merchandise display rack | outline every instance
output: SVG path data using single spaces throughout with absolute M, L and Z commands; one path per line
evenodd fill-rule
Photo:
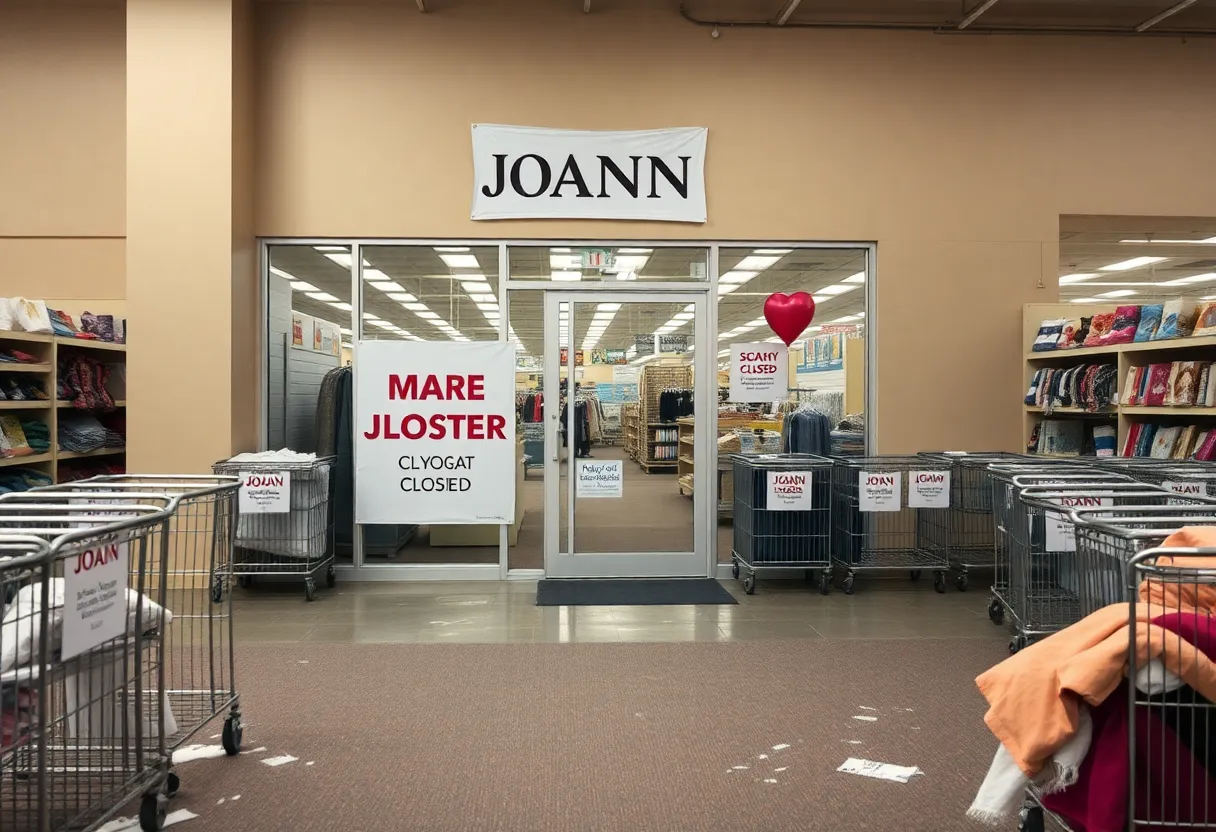
M 1121 454 L 1131 425 L 1139 421 L 1147 421 L 1146 417 L 1166 418 L 1179 424 L 1197 423 L 1205 428 L 1216 427 L 1216 407 L 1192 406 L 1142 406 L 1121 404 L 1129 392 L 1124 389 L 1129 369 L 1152 364 L 1177 361 L 1216 361 L 1216 336 L 1185 337 L 1163 340 L 1040 352 L 1031 349 L 1042 320 L 1086 316 L 1115 310 L 1115 305 L 1031 304 L 1024 307 L 1024 367 L 1022 392 L 1024 396 L 1036 372 L 1045 367 L 1065 368 L 1087 363 L 1116 362 L 1116 382 L 1120 404 L 1096 411 L 1073 407 L 1057 407 L 1048 416 L 1041 407 L 1022 404 L 1024 415 L 1023 448 L 1028 443 L 1036 425 L 1045 418 L 1075 418 L 1091 420 L 1115 420 L 1117 424 L 1116 455 Z
M 57 400 L 59 359 L 64 352 L 81 351 L 112 367 L 107 389 L 114 400 L 116 409 L 125 409 L 125 376 L 126 344 L 122 344 L 16 331 L 0 331 L 0 349 L 16 349 L 34 356 L 39 362 L 26 364 L 0 363 L 0 375 L 13 373 L 35 376 L 45 392 L 50 396 L 50 400 L 0 401 L 0 416 L 13 415 L 29 419 L 35 417 L 49 427 L 50 449 L 46 453 L 0 458 L 0 468 L 29 468 L 50 476 L 55 483 L 63 481 L 61 463 L 84 459 L 112 459 L 125 457 L 125 448 L 105 447 L 86 453 L 59 450 L 58 433 L 60 411 L 76 410 L 70 402 Z
M 670 442 L 656 441 L 656 431 L 666 429 L 679 429 L 676 421 L 664 422 L 659 419 L 659 399 L 663 391 L 672 388 L 688 388 L 692 386 L 693 377 L 692 368 L 684 362 L 668 363 L 661 359 L 644 366 L 639 376 L 639 403 L 638 424 L 641 437 L 637 447 L 638 454 L 635 458 L 646 473 L 678 470 L 678 458 L 656 459 L 654 448 L 658 445 L 673 445 L 680 448 L 678 438 Z
M 622 442 L 628 456 L 632 460 L 637 461 L 642 457 L 639 448 L 642 435 L 639 422 L 639 406 L 636 402 L 621 405 Z
M 694 491 L 695 453 L 695 417 L 684 417 L 678 420 L 680 445 L 678 476 L 679 494 L 692 498 Z M 733 514 L 733 465 L 728 454 L 719 452 L 716 476 L 717 510 L 719 519 L 730 518 Z M 743 413 L 733 414 L 719 412 L 716 433 L 717 439 L 738 429 L 750 429 L 757 423 L 753 414 Z

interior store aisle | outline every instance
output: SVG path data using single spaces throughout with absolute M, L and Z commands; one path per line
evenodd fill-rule
M 200 760 L 180 766 L 184 787 L 171 806 L 199 815 L 180 828 L 194 832 L 271 832 L 441 830 L 615 830 L 622 832 L 721 830 L 977 830 L 963 815 L 992 755 L 993 740 L 975 729 L 985 708 L 971 680 L 1003 655 L 1000 639 L 924 639 L 911 651 L 902 640 L 778 639 L 760 642 L 551 645 L 267 645 L 246 641 L 238 651 L 247 717 L 246 753 L 237 758 Z M 924 773 L 903 785 L 835 771 L 850 756 L 918 766 Z

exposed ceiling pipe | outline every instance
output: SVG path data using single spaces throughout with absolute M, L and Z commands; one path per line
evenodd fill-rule
M 796 10 L 800 4 L 802 0 L 788 0 L 779 12 L 775 21 L 776 25 L 780 26 L 784 26 Z
M 1199 0 L 1183 0 L 1140 24 L 1136 27 L 1136 31 L 1142 33 L 1164 20 L 1186 9 L 1195 4 Z
M 679 12 L 685 20 L 696 25 L 714 28 L 743 28 L 798 29 L 929 32 L 942 35 L 1071 36 L 1127 37 L 1216 38 L 1216 29 L 1172 29 L 1150 28 L 1143 31 L 1114 27 L 1078 26 L 974 25 L 962 30 L 953 23 L 845 21 L 792 21 L 778 27 L 773 20 L 707 20 L 693 17 L 682 3 Z
M 998 2 L 998 0 L 984 0 L 971 11 L 967 13 L 963 20 L 959 23 L 957 29 L 964 30 L 977 20 L 982 15 Z

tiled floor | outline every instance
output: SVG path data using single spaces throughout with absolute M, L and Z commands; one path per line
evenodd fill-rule
M 987 620 L 987 591 L 935 593 L 927 580 L 913 585 L 905 579 L 860 582 L 853 597 L 836 592 L 826 598 L 799 582 L 762 582 L 755 596 L 746 596 L 735 581 L 723 582 L 739 600 L 739 605 L 685 606 L 535 607 L 535 582 L 467 583 L 345 583 L 332 590 L 318 589 L 316 602 L 306 603 L 296 587 L 239 589 L 234 604 L 236 636 L 240 643 L 428 643 L 744 641 L 775 638 L 880 639 L 955 638 L 1008 639 L 1008 633 Z

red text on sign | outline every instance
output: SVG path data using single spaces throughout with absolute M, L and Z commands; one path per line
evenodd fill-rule
M 867 475 L 866 480 L 866 485 L 871 486 L 893 486 L 895 481 L 893 475 Z
M 365 439 L 399 439 L 416 440 L 424 438 L 430 439 L 505 440 L 506 417 L 498 414 L 435 414 L 428 417 L 418 414 L 410 414 L 395 420 L 388 414 L 372 414 L 372 429 L 363 433 Z
M 74 571 L 74 575 L 89 571 L 94 568 L 104 566 L 117 560 L 118 556 L 117 544 L 110 544 L 94 549 L 86 550 L 77 556 Z
M 434 399 L 443 400 L 480 401 L 485 399 L 484 388 L 484 375 L 447 375 L 442 377 L 432 374 L 424 376 L 420 388 L 419 376 L 415 374 L 406 375 L 403 380 L 401 376 L 392 373 L 388 379 L 390 400 L 421 400 Z
M 262 475 L 252 474 L 246 477 L 245 486 L 255 488 L 272 487 L 284 487 L 284 479 L 282 475 Z

